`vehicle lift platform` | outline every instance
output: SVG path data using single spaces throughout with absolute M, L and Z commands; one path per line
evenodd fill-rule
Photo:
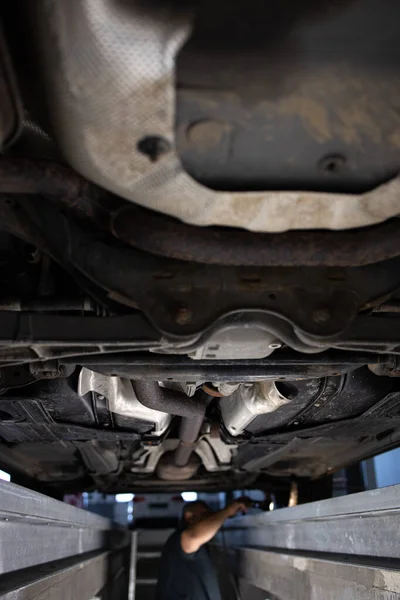
M 212 549 L 221 579 L 224 600 L 305 600 L 400 599 L 400 485 L 244 517 L 228 522 L 217 538 Z M 154 596 L 157 562 L 168 531 L 130 531 L 103 518 L 10 483 L 0 482 L 0 600 L 90 600 L 94 598 L 118 600 L 151 600 Z

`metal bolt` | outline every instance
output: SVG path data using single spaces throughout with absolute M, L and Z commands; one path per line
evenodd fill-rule
M 314 311 L 312 315 L 313 321 L 317 323 L 324 323 L 330 320 L 331 316 L 331 311 L 327 308 L 321 308 L 314 310 Z
M 185 325 L 191 322 L 192 318 L 192 312 L 185 306 L 181 306 L 178 310 L 175 317 L 175 322 L 180 325 Z

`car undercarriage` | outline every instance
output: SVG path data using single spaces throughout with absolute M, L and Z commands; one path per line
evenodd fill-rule
M 174 0 L 35 0 L 2 6 L 0 81 L 0 466 L 23 484 L 55 495 L 95 489 L 108 493 L 124 491 L 277 489 L 293 481 L 316 481 L 345 466 L 400 445 L 400 35 L 400 6 L 392 0 L 343 0 L 335 3 L 253 0 L 181 2 Z

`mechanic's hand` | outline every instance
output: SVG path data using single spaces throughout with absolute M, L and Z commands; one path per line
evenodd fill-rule
M 226 509 L 228 518 L 236 516 L 239 513 L 246 514 L 248 509 L 252 506 L 252 501 L 246 497 L 241 497 L 229 505 Z

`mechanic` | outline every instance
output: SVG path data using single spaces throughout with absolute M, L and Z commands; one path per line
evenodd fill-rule
M 188 503 L 183 507 L 182 527 L 171 535 L 164 548 L 161 559 L 156 598 L 160 600 L 221 600 L 220 592 L 216 573 L 206 544 L 214 537 L 227 519 L 241 513 L 246 513 L 251 503 L 247 498 L 240 498 L 219 512 L 212 512 L 207 503 L 200 501 Z

